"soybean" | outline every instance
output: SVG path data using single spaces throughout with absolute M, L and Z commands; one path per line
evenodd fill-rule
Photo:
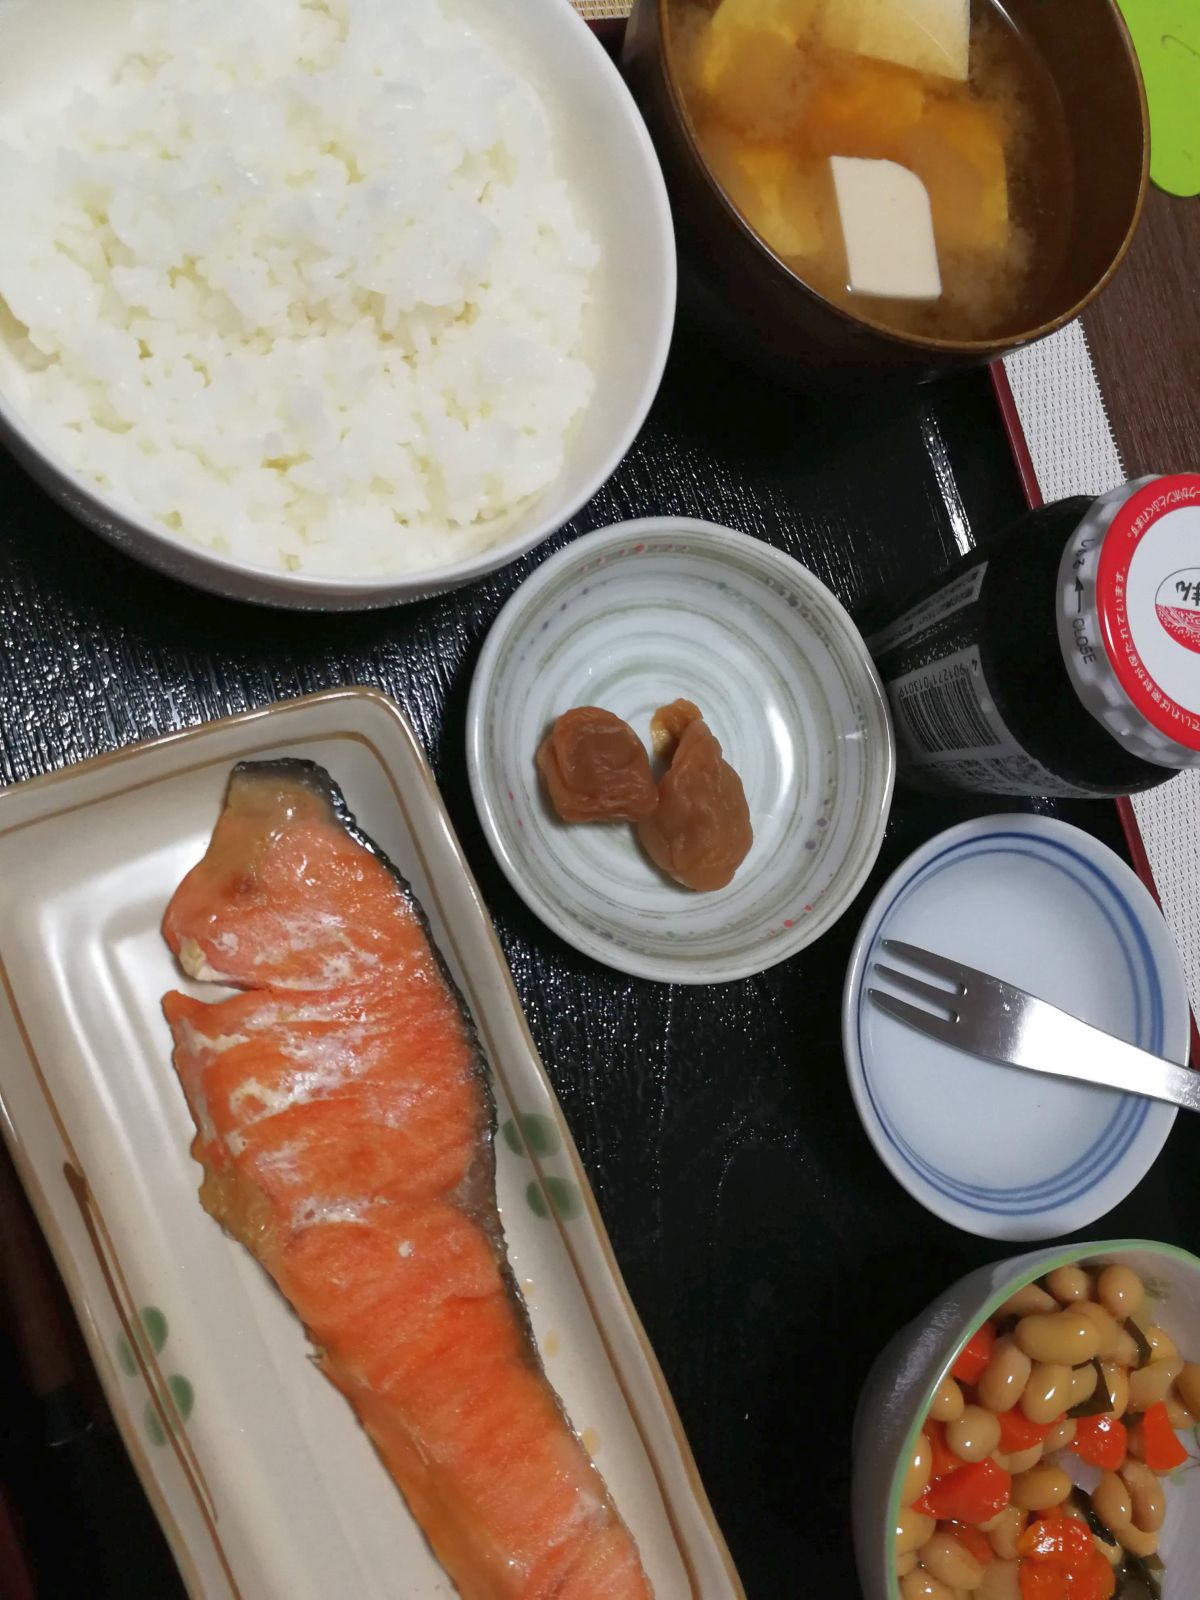
M 1015 1560 L 994 1560 L 984 1568 L 983 1580 L 977 1593 L 978 1600 L 1022 1600 L 1019 1575 L 1020 1562 Z
M 1092 1281 L 1090 1275 L 1082 1268 L 1077 1265 L 1069 1265 L 1055 1269 L 1044 1280 L 1046 1289 L 1061 1305 L 1066 1306 L 1079 1301 L 1089 1301 L 1092 1297 Z
M 1122 1328 L 1116 1350 L 1113 1358 L 1127 1368 L 1135 1368 L 1140 1358 L 1140 1353 L 1137 1344 L 1127 1329 Z
M 1076 1432 L 1076 1420 L 1070 1417 L 1065 1417 L 1052 1427 L 1051 1431 L 1042 1442 L 1042 1450 L 1045 1455 L 1051 1455 L 1056 1451 L 1067 1447 L 1073 1442 Z
M 1087 1302 L 1078 1308 L 1096 1328 L 1100 1338 L 1096 1354 L 1102 1360 L 1114 1358 L 1126 1339 L 1136 1355 L 1136 1348 L 1132 1339 L 1104 1306 L 1095 1302 Z
M 1118 1419 L 1124 1416 L 1129 1404 L 1129 1370 L 1117 1362 L 1101 1361 L 1101 1368 L 1109 1395 L 1111 1404 L 1107 1413 Z
M 1070 1409 L 1092 1398 L 1100 1378 L 1095 1367 L 1091 1362 L 1071 1370 L 1071 1390 L 1067 1409 Z
M 1133 1525 L 1129 1525 L 1122 1531 L 1121 1542 L 1128 1553 L 1144 1559 L 1157 1553 L 1159 1533 L 1142 1530 Z
M 1012 1409 L 1018 1402 L 1028 1381 L 1032 1366 L 1030 1359 L 1011 1338 L 1003 1338 L 997 1341 L 992 1357 L 980 1377 L 977 1388 L 980 1403 L 992 1412 L 999 1414 Z
M 1071 1366 L 1037 1361 L 1032 1367 L 1030 1376 L 1021 1398 L 1021 1408 L 1028 1420 L 1040 1426 L 1054 1421 L 1069 1407 L 1072 1384 Z
M 998 1463 L 1012 1476 L 1026 1472 L 1040 1461 L 1045 1453 L 1044 1444 L 1040 1442 L 1023 1450 L 1015 1452 L 1003 1457 L 997 1457 Z
M 1136 1317 L 1144 1299 L 1144 1287 L 1139 1276 L 1127 1266 L 1117 1264 L 1106 1267 L 1100 1274 L 1097 1285 L 1098 1298 L 1114 1317 L 1122 1321 L 1130 1317 Z
M 1132 1503 L 1130 1493 L 1123 1479 L 1114 1472 L 1105 1470 L 1092 1495 L 1093 1509 L 1101 1521 L 1118 1540 L 1123 1540 L 1124 1531 L 1132 1525 Z
M 900 1590 L 903 1600 L 955 1600 L 953 1591 L 934 1577 L 922 1567 L 919 1567 L 900 1580 Z
M 1066 1472 L 1059 1468 L 1043 1464 L 1013 1478 L 1011 1494 L 1012 1503 L 1022 1509 L 1032 1511 L 1045 1511 L 1061 1505 L 1069 1496 L 1072 1486 L 1071 1481 Z
M 1023 1317 L 1033 1314 L 1054 1312 L 1058 1304 L 1048 1292 L 1035 1283 L 1031 1283 L 1016 1291 L 998 1310 L 997 1317 L 1002 1318 L 1011 1316 Z
M 948 1375 L 940 1383 L 931 1405 L 930 1414 L 933 1419 L 944 1422 L 951 1422 L 961 1417 L 964 1407 L 964 1399 L 961 1389 L 955 1379 Z
M 1179 1359 L 1179 1352 L 1172 1338 L 1161 1327 L 1151 1324 L 1146 1327 L 1144 1331 L 1146 1340 L 1150 1347 L 1154 1359 Z
M 1093 1547 L 1101 1552 L 1110 1565 L 1115 1568 L 1121 1565 L 1124 1560 L 1124 1548 L 1118 1543 L 1114 1543 L 1102 1538 L 1093 1536 Z
M 1168 1417 L 1172 1427 L 1179 1431 L 1189 1431 L 1197 1426 L 1197 1418 L 1182 1402 L 1178 1396 L 1178 1379 L 1175 1388 L 1167 1397 L 1165 1403 Z
M 1193 1414 L 1200 1415 L 1200 1363 L 1185 1363 L 1176 1381 L 1176 1386 L 1181 1401 Z
M 1034 1362 L 1072 1366 L 1091 1360 L 1099 1350 L 1100 1336 L 1096 1327 L 1078 1307 L 1049 1314 L 1027 1316 L 1016 1324 L 1015 1341 Z
M 918 1549 L 927 1542 L 936 1529 L 936 1520 L 932 1517 L 916 1510 L 910 1506 L 901 1509 L 897 1523 L 896 1532 L 895 1555 L 899 1557 Z
M 998 1558 L 1008 1561 L 1016 1561 L 1019 1555 L 1018 1542 L 1028 1523 L 1028 1515 L 1020 1508 L 1011 1504 L 981 1526 Z
M 1143 1368 L 1131 1373 L 1128 1380 L 1128 1405 L 1134 1412 L 1144 1412 L 1152 1406 L 1165 1400 L 1182 1370 L 1182 1362 L 1176 1356 L 1156 1359 Z
M 901 1505 L 908 1507 L 921 1497 L 929 1483 L 932 1463 L 930 1441 L 922 1431 L 918 1436 L 902 1486 Z
M 993 1413 L 979 1406 L 967 1405 L 960 1418 L 946 1426 L 946 1445 L 962 1461 L 977 1464 L 999 1447 L 1001 1433 L 999 1421 Z
M 1119 1473 L 1129 1493 L 1133 1526 L 1141 1531 L 1157 1533 L 1162 1526 L 1165 1515 L 1165 1499 L 1161 1482 L 1156 1474 L 1142 1462 L 1126 1460 Z
M 983 1574 L 983 1565 L 952 1533 L 944 1531 L 938 1533 L 921 1548 L 920 1555 L 921 1565 L 952 1590 L 973 1590 L 979 1587 Z

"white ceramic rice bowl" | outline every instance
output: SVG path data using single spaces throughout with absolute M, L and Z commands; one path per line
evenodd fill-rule
M 42 442 L 23 405 L 21 368 L 0 338 L 0 439 L 43 488 L 76 518 L 120 549 L 171 577 L 229 597 L 298 609 L 362 609 L 409 602 L 465 584 L 520 557 L 565 524 L 612 474 L 633 442 L 657 393 L 670 343 L 676 296 L 675 248 L 670 210 L 658 161 L 641 118 L 618 72 L 588 27 L 565 0 L 446 0 L 485 36 L 501 41 L 514 64 L 535 85 L 550 109 L 559 142 L 558 169 L 571 185 L 580 215 L 601 249 L 587 351 L 596 384 L 593 398 L 568 435 L 563 469 L 549 489 L 515 513 L 492 546 L 453 564 L 390 574 L 324 576 L 257 566 L 221 554 L 158 527 L 132 504 L 65 466 Z M 101 78 L 119 53 L 122 22 L 135 8 L 135 0 L 0 0 L 0 139 L 7 115 L 35 105 L 44 113 Z

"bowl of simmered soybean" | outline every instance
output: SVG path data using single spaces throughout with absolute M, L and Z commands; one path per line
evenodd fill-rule
M 1133 44 L 1113 0 L 666 0 L 637 0 L 626 37 L 626 70 L 657 144 L 670 187 L 690 300 L 735 345 L 797 381 L 831 382 L 865 372 L 923 378 L 983 361 L 1044 336 L 1076 316 L 1102 290 L 1121 263 L 1138 222 L 1147 180 L 1149 139 L 1145 94 Z
M 1167 1243 L 1133 1238 L 1053 1246 L 978 1268 L 943 1292 L 885 1346 L 865 1380 L 854 1425 L 852 1507 L 855 1554 L 864 1600 L 1125 1600 L 1196 1600 L 1200 1548 L 1200 1259 Z

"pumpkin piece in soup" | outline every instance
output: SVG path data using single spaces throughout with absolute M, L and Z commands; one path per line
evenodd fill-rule
M 710 94 L 722 96 L 747 70 L 752 78 L 762 74 L 772 80 L 788 66 L 788 57 L 796 54 L 795 47 L 810 33 L 822 0 L 724 0 L 704 21 L 700 32 L 697 67 L 700 87 Z
M 785 258 L 807 258 L 821 255 L 826 243 L 823 219 L 829 212 L 831 187 L 823 174 L 812 171 L 784 142 L 752 142 L 716 126 L 706 131 L 703 144 L 705 156 L 723 190 L 751 228 L 778 255 Z
M 930 194 L 936 238 L 941 249 L 983 253 L 1000 253 L 1009 247 L 1012 238 L 1004 125 L 1001 115 L 986 104 L 947 97 L 931 97 L 924 116 L 899 142 L 896 158 L 919 175 Z
M 655 811 L 659 799 L 644 746 L 630 725 L 608 711 L 595 707 L 580 707 L 560 715 L 537 753 L 537 763 L 556 811 L 565 822 L 639 821 Z
M 901 141 L 922 122 L 929 96 L 920 74 L 887 63 L 863 59 L 843 58 L 828 62 L 820 84 L 806 101 L 799 137 L 808 153 L 821 157 L 845 156 L 869 159 L 900 159 Z
M 654 814 L 638 824 L 638 839 L 656 866 L 686 888 L 707 892 L 727 886 L 751 848 L 753 833 L 742 781 L 724 758 L 719 743 L 692 702 L 680 701 L 659 710 L 651 724 L 656 751 L 674 748 L 670 767 L 659 786 L 659 804 Z
M 770 32 L 739 32 L 721 52 L 721 70 L 715 73 L 711 60 L 710 31 L 700 32 L 695 64 L 685 68 L 696 84 L 697 109 L 701 116 L 709 115 L 751 139 L 795 139 L 802 122 L 814 74 L 801 46 L 794 46 Z

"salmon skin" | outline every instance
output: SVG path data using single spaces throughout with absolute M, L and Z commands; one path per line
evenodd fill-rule
M 244 991 L 211 1005 L 174 991 L 162 1003 L 175 1040 L 174 1059 L 197 1129 L 191 1151 L 204 1168 L 201 1203 L 265 1267 L 309 1330 L 323 1372 L 349 1400 L 463 1600 L 648 1600 L 651 1592 L 633 1541 L 543 1373 L 525 1308 L 507 1260 L 495 1193 L 494 1104 L 475 1030 L 408 884 L 355 823 L 333 779 L 314 763 L 284 760 L 237 765 L 206 855 L 184 878 L 164 915 L 164 935 L 187 975 Z

